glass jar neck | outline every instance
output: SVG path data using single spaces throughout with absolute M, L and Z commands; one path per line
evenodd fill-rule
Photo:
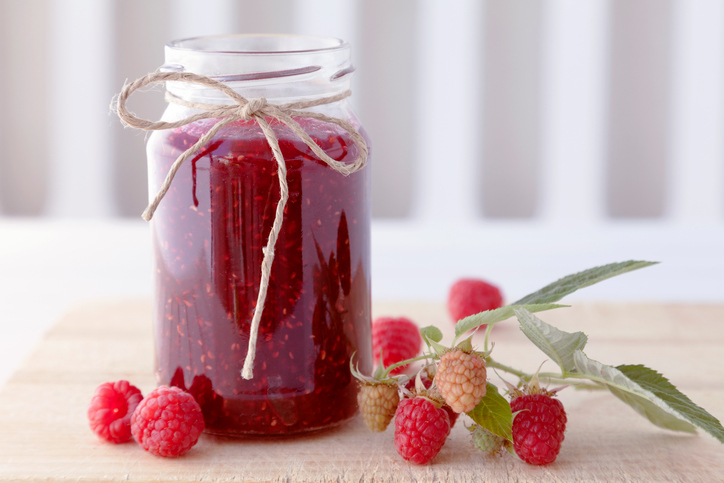
M 351 62 L 349 44 L 335 38 L 291 35 L 226 35 L 222 36 L 202 37 L 173 41 L 165 47 L 165 63 L 160 70 L 164 72 L 188 72 L 207 76 L 224 83 L 246 98 L 266 97 L 272 103 L 280 103 L 331 96 L 349 90 L 353 69 Z M 232 104 L 231 98 L 216 90 L 193 84 L 178 82 L 167 82 L 167 89 L 173 94 L 187 101 L 211 104 Z

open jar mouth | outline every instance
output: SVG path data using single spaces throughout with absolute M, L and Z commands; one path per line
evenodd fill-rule
M 165 48 L 165 63 L 159 70 L 163 72 L 193 73 L 208 76 L 215 80 L 226 83 L 247 97 L 290 98 L 301 96 L 317 97 L 336 94 L 349 88 L 349 80 L 354 68 L 351 63 L 351 51 L 349 43 L 333 37 L 269 34 L 241 34 L 198 37 L 176 40 L 168 43 Z M 175 94 L 184 98 L 194 97 L 200 101 L 205 98 L 213 103 L 218 94 L 198 86 L 182 86 L 170 81 L 166 87 Z
M 223 35 L 196 37 L 176 40 L 167 43 L 167 49 L 175 49 L 187 51 L 204 52 L 211 54 L 272 55 L 288 55 L 318 53 L 336 50 L 343 50 L 348 48 L 348 44 L 342 40 L 332 37 L 297 35 L 267 34 L 239 34 L 235 35 Z

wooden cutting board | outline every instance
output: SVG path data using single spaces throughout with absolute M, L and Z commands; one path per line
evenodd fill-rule
M 233 439 L 203 435 L 197 445 L 184 457 L 169 460 L 149 455 L 133 442 L 116 446 L 100 441 L 89 429 L 84 412 L 97 384 L 127 378 L 145 393 L 154 387 L 150 304 L 146 301 L 120 301 L 89 304 L 69 313 L 47 336 L 0 393 L 0 481 L 44 480 L 49 481 L 295 481 L 414 482 L 459 481 L 680 481 L 703 482 L 724 481 L 724 446 L 707 434 L 683 435 L 656 428 L 606 391 L 586 392 L 568 388 L 559 395 L 568 412 L 568 429 L 558 461 L 546 468 L 527 465 L 504 453 L 493 458 L 475 452 L 461 417 L 440 454 L 427 466 L 416 466 L 403 461 L 394 451 L 392 426 L 383 434 L 370 433 L 358 418 L 341 427 L 305 436 Z M 608 364 L 642 363 L 660 371 L 694 401 L 722 420 L 724 415 L 724 305 L 594 305 L 590 304 L 539 314 L 542 318 L 566 331 L 584 330 L 589 336 L 587 356 Z M 495 358 L 532 373 L 545 358 L 522 336 L 514 320 L 495 327 Z M 408 315 L 421 325 L 438 324 L 451 334 L 452 328 L 442 306 L 433 304 L 377 303 L 374 308 L 375 315 Z M 548 361 L 543 370 L 554 370 L 554 364 Z

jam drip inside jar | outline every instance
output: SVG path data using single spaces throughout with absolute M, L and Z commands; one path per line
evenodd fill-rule
M 361 370 L 371 370 L 370 303 L 369 168 L 345 177 L 317 158 L 310 149 L 283 124 L 270 120 L 286 162 L 289 197 L 275 251 L 266 300 L 257 338 L 253 380 L 243 380 L 240 374 L 248 348 L 250 325 L 260 285 L 262 255 L 272 226 L 280 194 L 277 163 L 259 126 L 254 121 L 236 121 L 227 126 L 182 166 L 152 219 L 156 300 L 154 309 L 157 383 L 187 388 L 202 406 L 207 431 L 222 434 L 283 434 L 314 430 L 342 422 L 355 415 L 357 387 L 349 371 L 350 358 L 356 351 Z M 149 143 L 151 193 L 156 192 L 177 156 L 195 143 L 216 121 L 201 121 L 152 137 Z M 319 121 L 298 117 L 297 122 L 330 157 L 352 164 L 359 152 L 344 130 Z

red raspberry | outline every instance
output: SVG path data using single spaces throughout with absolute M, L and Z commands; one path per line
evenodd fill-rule
M 142 448 L 157 456 L 172 457 L 178 456 L 189 450 L 197 441 L 204 428 L 204 423 L 200 407 L 192 395 L 176 387 L 160 386 L 145 397 L 138 406 L 131 419 L 131 427 L 133 435 Z
M 450 431 L 450 423 L 446 412 L 440 408 L 436 408 L 434 404 L 425 398 L 416 397 L 409 399 L 404 399 L 399 404 L 395 416 L 395 436 L 394 440 L 397 451 L 403 459 L 418 464 L 425 464 L 437 455 L 443 446 Z
M 373 352 L 375 361 L 379 361 L 380 351 L 382 351 L 384 367 L 388 367 L 393 364 L 401 361 L 415 357 L 420 351 L 422 343 L 422 339 L 417 326 L 409 319 L 402 317 L 397 318 L 385 317 L 381 317 L 376 319 L 372 325 Z M 404 371 L 407 366 L 402 366 L 390 372 L 394 374 Z
M 558 455 L 563 440 L 567 419 L 565 411 L 561 402 L 545 394 L 530 394 L 514 398 L 511 403 L 512 412 L 522 411 L 515 416 L 512 427 L 513 442 L 516 454 L 525 462 L 535 465 L 544 465 L 552 463 Z
M 499 288 L 482 280 L 476 279 L 460 279 L 452 285 L 449 293 L 447 306 L 450 314 L 454 322 L 474 314 L 489 310 L 497 309 L 503 305 L 503 300 L 501 292 Z
M 87 414 L 92 431 L 105 440 L 115 443 L 122 443 L 131 439 L 131 415 L 142 399 L 142 395 L 139 389 L 124 380 L 114 382 L 107 382 L 97 387 L 88 409 Z
M 459 414 L 452 410 L 452 408 L 445 403 L 442 407 L 448 415 L 450 422 L 451 429 L 454 426 L 458 418 Z M 421 380 L 425 388 L 425 389 L 429 389 L 432 385 L 433 380 L 428 369 L 422 371 L 421 376 Z M 416 389 L 414 384 L 416 383 L 415 378 L 411 378 L 406 385 L 406 389 L 415 394 Z
M 423 384 L 425 389 L 429 389 L 432 385 L 434 377 L 434 366 L 430 365 L 431 366 L 427 366 L 420 371 L 420 379 Z M 407 382 L 405 386 L 410 392 L 414 392 L 416 388 L 416 378 L 417 374 L 415 374 L 415 377 L 411 377 Z

